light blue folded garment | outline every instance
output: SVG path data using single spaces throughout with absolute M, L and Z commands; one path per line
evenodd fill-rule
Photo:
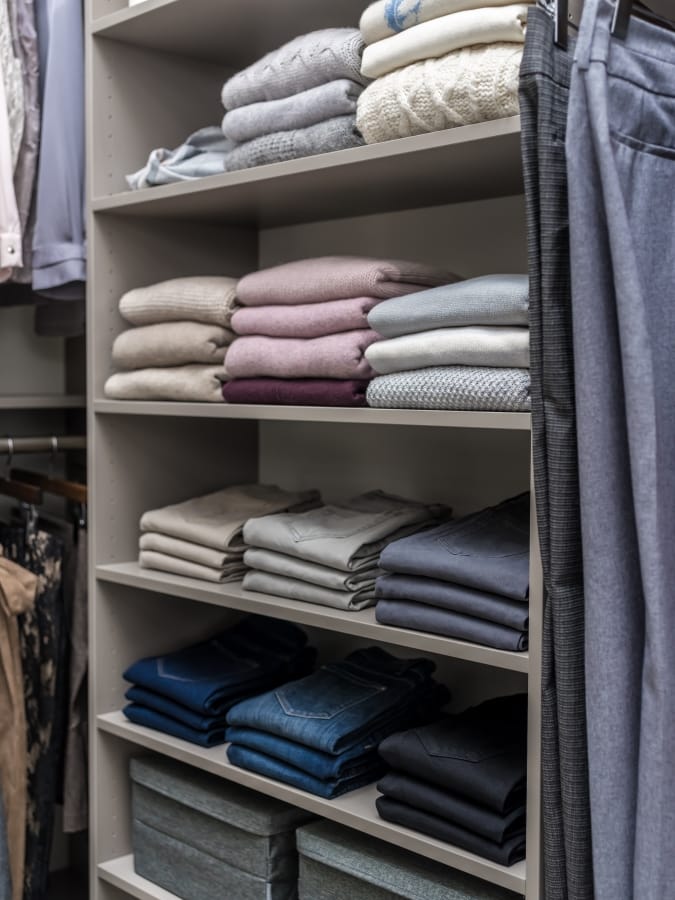
M 145 166 L 136 172 L 125 177 L 130 188 L 137 189 L 196 179 L 223 172 L 225 155 L 235 147 L 234 143 L 226 138 L 219 127 L 209 126 L 192 133 L 181 146 L 173 150 L 159 148 L 152 151 Z

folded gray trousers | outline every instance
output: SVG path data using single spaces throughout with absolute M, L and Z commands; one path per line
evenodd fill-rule
M 375 591 L 374 584 L 368 585 L 358 590 L 350 591 L 333 590 L 296 579 L 286 577 L 255 570 L 248 570 L 245 575 L 243 581 L 243 589 L 279 596 L 298 601 L 318 604 L 324 606 L 348 610 L 360 610 L 375 603 Z
M 351 572 L 342 571 L 295 557 L 260 548 L 248 548 L 244 554 L 244 564 L 252 569 L 299 580 L 314 585 L 337 591 L 359 591 L 374 585 L 376 578 L 384 572 L 375 566 Z

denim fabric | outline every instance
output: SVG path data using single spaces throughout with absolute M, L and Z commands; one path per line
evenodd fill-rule
M 427 531 L 401 539 L 386 546 L 380 557 L 380 566 L 389 572 L 424 576 L 457 583 L 479 590 L 500 594 L 515 600 L 524 600 L 529 594 L 529 494 L 523 494 L 498 505 Z
M 263 689 L 269 689 L 270 681 L 282 682 L 296 661 L 307 640 L 306 635 L 295 625 L 263 617 L 249 616 L 211 640 L 163 656 L 142 659 L 125 670 L 124 677 L 127 681 L 163 695 L 201 714 L 217 715 L 245 692 L 249 694 L 259 686 Z
M 222 729 L 226 727 L 226 711 L 221 712 L 218 716 L 209 716 L 201 715 L 188 708 L 176 703 L 164 696 L 137 686 L 133 686 L 125 692 L 125 697 L 130 704 L 139 705 L 150 711 L 154 711 L 171 718 L 193 730 L 207 732 L 216 729 Z
M 384 773 L 386 766 L 376 757 L 371 766 L 358 775 L 323 781 L 302 770 L 269 756 L 254 750 L 231 743 L 227 749 L 227 757 L 232 764 L 293 786 L 312 794 L 328 799 L 332 799 L 376 781 Z
M 338 753 L 353 746 L 364 736 L 398 719 L 400 706 L 424 695 L 432 684 L 431 674 L 436 666 L 428 659 L 397 659 L 376 646 L 351 653 L 344 661 L 323 666 L 314 674 L 252 699 L 244 701 L 231 709 L 228 715 L 228 724 L 249 727 L 273 733 L 329 753 Z
M 300 900 L 394 900 L 400 898 L 407 900 L 522 900 L 521 896 L 477 878 L 376 839 L 363 833 L 324 821 L 320 821 L 297 829 L 297 842 L 300 858 Z M 342 893 L 339 889 L 347 876 L 354 879 Z M 314 869 L 310 874 L 304 864 L 308 862 L 314 863 Z
M 9 853 L 7 835 L 7 823 L 5 813 L 4 801 L 2 792 L 0 789 L 0 900 L 12 900 L 12 888 Z
M 522 835 L 525 830 L 525 806 L 518 807 L 508 814 L 501 815 L 485 807 L 473 803 L 458 795 L 413 777 L 396 772 L 389 772 L 377 785 L 378 790 L 387 797 L 444 819 L 498 844 L 502 844 L 508 839 L 516 835 Z
M 226 740 L 243 748 L 254 750 L 299 769 L 323 781 L 348 778 L 360 773 L 365 768 L 372 768 L 372 764 L 377 758 L 376 741 L 363 742 L 348 750 L 336 755 L 323 752 L 273 734 L 245 727 L 229 727 L 226 732 Z
M 604 0 L 586 0 L 578 38 L 570 91 L 566 149 L 568 167 L 573 318 L 585 600 L 585 670 L 594 883 L 596 900 L 674 899 L 673 859 L 675 815 L 675 656 L 673 652 L 675 560 L 675 315 L 675 32 L 632 17 L 625 38 L 613 37 L 610 30 L 615 4 Z M 664 14 L 672 18 L 673 3 L 662 3 Z
M 527 720 L 527 695 L 519 694 L 487 701 L 458 715 L 449 716 L 436 723 L 389 736 L 379 747 L 380 756 L 394 769 L 448 789 L 503 815 L 522 805 L 525 797 Z
M 136 704 L 128 704 L 123 708 L 123 713 L 132 723 L 155 730 L 204 747 L 210 747 L 225 743 L 225 727 L 217 724 L 211 729 L 206 731 L 193 729 L 177 720 L 146 707 Z
M 379 623 L 428 633 L 437 634 L 498 649 L 517 652 L 526 651 L 528 644 L 528 634 L 481 619 L 456 613 L 452 611 L 411 601 L 380 599 L 376 607 L 376 618 Z
M 378 797 L 376 803 L 378 814 L 387 821 L 424 833 L 444 842 L 449 843 L 504 866 L 510 866 L 525 858 L 525 833 L 509 838 L 501 846 L 439 817 L 386 797 Z
M 394 600 L 409 600 L 437 607 L 499 624 L 518 631 L 527 631 L 529 622 L 529 609 L 527 604 L 520 601 L 515 601 L 499 595 L 471 589 L 461 585 L 425 577 L 396 574 L 383 576 L 376 580 L 376 597 Z

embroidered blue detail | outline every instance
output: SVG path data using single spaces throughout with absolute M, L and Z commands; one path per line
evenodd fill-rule
M 387 0 L 385 7 L 384 13 L 386 24 L 392 31 L 399 32 L 407 28 L 419 23 L 419 16 L 422 0 Z

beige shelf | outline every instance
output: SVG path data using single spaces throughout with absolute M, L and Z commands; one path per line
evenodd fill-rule
M 0 396 L 0 410 L 18 410 L 69 409 L 84 408 L 86 404 L 86 397 L 82 395 L 44 394 L 17 394 Z
M 134 870 L 134 856 L 130 854 L 98 865 L 97 870 L 99 877 L 106 882 L 139 900 L 181 900 L 174 894 L 169 892 L 136 874 Z
M 522 193 L 519 116 L 482 123 L 223 174 L 192 181 L 97 197 L 92 202 L 94 212 L 139 217 L 160 217 L 266 227 L 422 207 Z
M 234 404 L 98 400 L 92 405 L 97 414 L 112 415 L 127 415 L 210 418 L 305 422 L 326 422 L 383 425 L 398 425 L 477 429 L 530 431 L 531 420 L 530 413 L 462 411 L 409 410 L 352 408 L 275 406 Z
M 499 650 L 441 636 L 383 625 L 376 621 L 373 608 L 351 612 L 244 590 L 239 583 L 216 585 L 207 582 L 142 568 L 137 562 L 97 566 L 96 575 L 99 581 L 118 584 L 244 612 L 260 614 L 301 624 L 443 656 L 523 673 L 528 671 L 529 658 L 527 652 L 519 653 Z
M 121 711 L 98 716 L 97 723 L 100 730 L 153 751 L 160 753 L 265 794 L 282 800 L 330 820 L 358 830 L 398 846 L 404 845 L 406 849 L 501 886 L 525 894 L 526 866 L 525 861 L 507 868 L 417 832 L 388 823 L 378 817 L 375 806 L 375 799 L 378 793 L 375 786 L 369 786 L 332 800 L 327 800 L 232 765 L 227 760 L 224 746 L 206 749 L 150 729 L 134 725 L 127 720 Z M 135 894 L 135 896 L 169 896 Z

